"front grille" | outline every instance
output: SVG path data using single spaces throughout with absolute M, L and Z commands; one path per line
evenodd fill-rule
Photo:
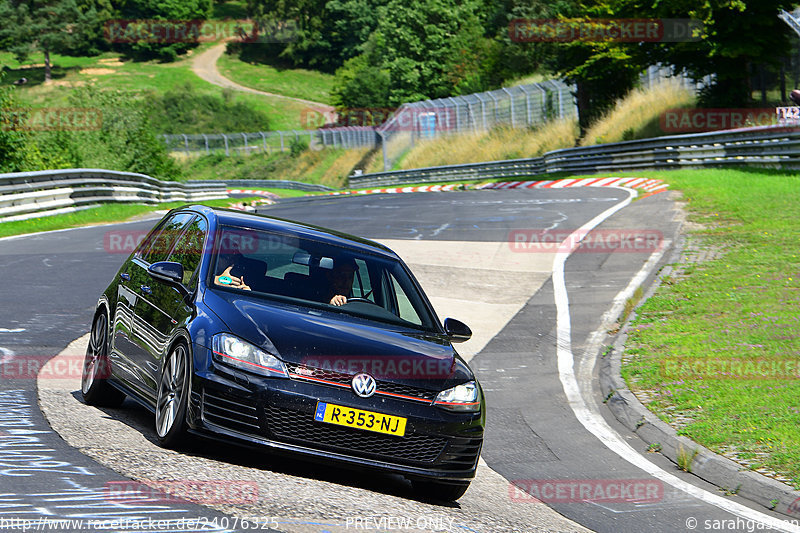
M 260 433 L 260 427 L 258 417 L 258 410 L 255 402 L 239 397 L 234 397 L 216 392 L 212 393 L 204 388 L 202 402 L 202 415 L 204 420 L 217 425 L 243 433 Z
M 343 385 L 350 386 L 352 379 L 355 374 L 350 374 L 308 366 L 301 364 L 286 363 L 286 366 L 293 379 L 300 379 L 307 378 L 310 380 L 322 380 Z M 382 380 L 376 380 L 376 395 L 382 392 L 395 395 L 401 395 L 432 402 L 436 396 L 438 392 L 427 390 L 422 388 L 399 384 L 393 382 Z
M 447 444 L 447 439 L 437 437 L 411 434 L 404 437 L 397 437 L 353 429 L 339 427 L 329 424 L 315 421 L 312 414 L 307 414 L 272 406 L 268 406 L 266 410 L 267 426 L 272 439 L 288 442 L 296 442 L 313 447 L 338 451 L 351 455 L 367 456 L 383 460 L 431 464 L 435 462 Z
M 476 463 L 482 447 L 483 438 L 451 438 L 447 448 L 441 459 L 442 467 L 451 470 L 466 470 L 472 468 Z

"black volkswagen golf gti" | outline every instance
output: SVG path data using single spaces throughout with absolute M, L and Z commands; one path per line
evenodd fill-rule
M 472 332 L 460 321 L 448 318 L 441 324 L 422 289 L 402 260 L 388 248 L 371 241 L 317 227 L 249 213 L 193 206 L 170 211 L 142 241 L 98 300 L 83 372 L 82 395 L 87 404 L 117 406 L 128 395 L 154 412 L 156 434 L 160 445 L 174 447 L 190 434 L 209 436 L 319 460 L 404 474 L 423 496 L 453 500 L 461 497 L 475 474 L 484 433 L 485 403 L 477 378 L 450 343 L 467 340 Z

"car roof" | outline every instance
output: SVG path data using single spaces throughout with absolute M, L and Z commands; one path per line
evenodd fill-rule
M 308 239 L 327 243 L 380 255 L 388 258 L 399 259 L 396 253 L 387 247 L 374 241 L 331 229 L 281 218 L 250 212 L 221 208 L 216 208 L 200 205 L 191 205 L 177 209 L 182 210 L 189 209 L 203 214 L 210 218 L 216 218 L 218 224 L 278 232 L 289 232 Z

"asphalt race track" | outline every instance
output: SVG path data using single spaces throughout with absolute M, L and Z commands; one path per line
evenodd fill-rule
M 262 517 L 261 527 L 302 532 L 361 530 L 468 531 L 578 531 L 582 526 L 597 531 L 680 531 L 747 530 L 747 519 L 770 520 L 777 516 L 736 497 L 728 497 L 681 471 L 659 454 L 647 453 L 645 444 L 610 418 L 592 384 L 604 315 L 648 260 L 667 261 L 669 248 L 621 251 L 602 247 L 574 252 L 561 267 L 550 247 L 514 246 L 523 237 L 543 228 L 568 234 L 593 220 L 609 236 L 642 229 L 661 235 L 668 246 L 676 234 L 675 210 L 666 192 L 626 204 L 628 190 L 590 187 L 579 189 L 494 190 L 296 199 L 260 209 L 263 213 L 333 228 L 387 243 L 408 262 L 442 318 L 453 315 L 472 326 L 476 338 L 458 347 L 477 372 L 487 395 L 487 435 L 482 456 L 485 463 L 467 494 L 450 507 L 418 501 L 403 479 L 308 465 L 200 441 L 181 454 L 156 447 L 149 413 L 129 401 L 120 409 L 101 410 L 81 405 L 73 376 L 37 381 L 35 372 L 19 372 L 19 362 L 35 366 L 87 333 L 95 301 L 127 255 L 109 250 L 109 235 L 149 229 L 154 221 L 79 229 L 0 240 L 0 266 L 4 275 L 0 288 L 0 344 L 3 378 L 0 382 L 0 464 L 2 519 L 14 519 L 168 520 L 162 529 L 139 523 L 139 530 L 120 524 L 116 531 L 176 531 L 244 528 L 231 517 Z M 257 483 L 259 496 L 255 502 L 209 502 L 204 506 L 157 499 L 133 502 L 109 496 L 109 488 L 126 476 L 141 480 L 191 479 Z M 569 491 L 575 486 L 606 495 L 602 502 Z M 200 517 L 204 522 L 192 530 L 178 521 Z M 80 345 L 74 344 L 64 357 L 80 359 Z M 527 495 L 533 491 L 548 502 L 549 508 Z M 417 529 L 400 529 L 401 517 Z

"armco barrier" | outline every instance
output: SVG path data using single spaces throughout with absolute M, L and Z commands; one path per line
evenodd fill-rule
M 270 188 L 289 189 L 314 192 L 326 192 L 336 190 L 324 185 L 307 183 L 288 180 L 256 180 L 250 179 L 248 180 L 243 179 L 239 180 L 192 180 L 190 183 L 202 185 L 225 185 L 229 188 L 240 188 L 244 189 L 261 188 Z
M 50 214 L 73 211 L 83 206 L 109 202 L 133 202 L 156 203 L 174 201 L 192 202 L 227 197 L 226 188 L 223 182 L 200 184 L 162 181 L 146 175 L 98 169 L 64 169 L 6 174 L 0 174 L 0 221 L 20 220 Z
M 800 169 L 800 128 L 783 126 L 766 126 L 738 130 L 671 136 L 552 151 L 536 158 L 453 165 L 366 174 L 349 178 L 349 188 L 382 187 L 415 183 L 509 178 L 514 179 L 553 173 L 588 174 L 607 171 L 644 170 L 655 170 L 717 166 L 746 165 L 786 169 Z

